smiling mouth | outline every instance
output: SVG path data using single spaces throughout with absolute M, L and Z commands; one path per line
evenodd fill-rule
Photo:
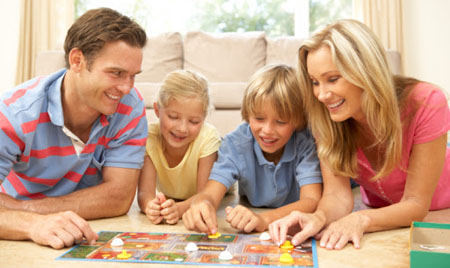
M 181 140 L 186 138 L 186 136 L 179 136 L 171 132 L 169 133 L 175 138 Z
M 274 139 L 266 138 L 261 137 L 261 141 L 266 144 L 270 145 L 275 143 L 277 140 L 278 139 Z
M 105 93 L 108 98 L 115 100 L 119 100 L 120 98 L 120 96 L 118 95 L 114 95 L 109 93 Z
M 335 108 L 341 106 L 345 101 L 343 98 L 342 100 L 336 103 L 328 105 L 329 108 Z

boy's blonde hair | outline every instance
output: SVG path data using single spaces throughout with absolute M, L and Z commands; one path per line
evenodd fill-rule
M 245 121 L 249 122 L 249 117 L 254 115 L 261 109 L 263 109 L 262 104 L 267 100 L 271 102 L 280 118 L 294 124 L 298 130 L 302 128 L 306 125 L 304 113 L 303 104 L 300 93 L 296 69 L 283 64 L 279 65 L 269 65 L 262 68 L 255 73 L 250 80 L 245 90 L 242 105 L 241 113 L 242 117 Z
M 168 74 L 165 78 L 163 84 L 159 90 L 156 103 L 160 107 L 166 107 L 172 99 L 197 98 L 202 101 L 204 114 L 205 117 L 209 109 L 210 101 L 208 83 L 206 78 L 202 75 L 193 71 L 187 70 L 177 70 Z
M 399 104 L 401 104 L 405 96 L 404 87 L 395 89 L 399 81 L 407 81 L 399 76 L 395 81 L 390 69 L 383 46 L 371 30 L 364 24 L 355 20 L 342 20 L 327 26 L 304 42 L 299 49 L 299 79 L 302 96 L 305 102 L 308 119 L 313 134 L 316 139 L 319 158 L 326 160 L 337 175 L 352 177 L 358 177 L 357 151 L 356 136 L 357 130 L 355 120 L 346 120 L 342 122 L 333 122 L 326 107 L 314 96 L 312 84 L 307 67 L 307 58 L 310 51 L 314 51 L 324 46 L 330 49 L 332 60 L 343 77 L 352 84 L 363 90 L 361 108 L 366 118 L 368 125 L 376 140 L 372 146 L 381 146 L 384 150 L 383 164 L 372 180 L 376 180 L 389 173 L 400 163 L 402 143 L 402 127 Z

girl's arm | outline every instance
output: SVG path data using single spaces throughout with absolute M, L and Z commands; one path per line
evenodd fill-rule
M 210 155 L 199 159 L 198 166 L 197 189 L 197 193 L 201 192 L 205 187 L 205 186 L 208 181 L 211 170 L 214 163 L 217 159 L 217 152 L 214 153 Z M 183 214 L 189 207 L 192 200 L 193 196 L 183 201 L 177 202 L 176 203 L 178 209 L 179 215 L 180 219 L 181 218 Z
M 154 199 L 156 195 L 156 170 L 152 161 L 147 154 L 144 159 L 144 164 L 140 174 L 138 186 L 138 203 L 140 208 L 142 212 L 145 212 L 148 202 Z

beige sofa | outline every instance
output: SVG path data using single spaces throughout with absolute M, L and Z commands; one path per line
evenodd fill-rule
M 243 91 L 248 80 L 255 71 L 267 64 L 282 63 L 296 67 L 297 59 L 297 51 L 303 39 L 291 37 L 268 38 L 263 32 L 229 33 L 214 34 L 202 32 L 189 32 L 184 36 L 176 32 L 172 32 L 150 37 L 144 51 L 143 72 L 136 77 L 135 87 L 139 89 L 144 98 L 148 108 L 147 113 L 148 122 L 156 120 L 152 107 L 156 93 L 165 75 L 171 71 L 184 68 L 200 72 L 209 79 L 213 106 L 206 121 L 216 126 L 222 136 L 231 131 L 241 122 L 240 109 Z M 45 75 L 64 67 L 64 53 L 60 51 L 47 51 L 38 54 L 36 61 L 36 75 Z M 401 73 L 401 68 L 400 54 L 394 51 L 388 51 L 388 58 L 394 73 Z

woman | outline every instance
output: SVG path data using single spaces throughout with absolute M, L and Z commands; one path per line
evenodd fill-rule
M 329 249 L 341 249 L 351 240 L 357 249 L 364 233 L 408 226 L 414 221 L 429 221 L 450 222 L 450 155 L 447 146 L 447 132 L 450 128 L 450 112 L 443 92 L 433 85 L 411 78 L 392 75 L 382 45 L 366 25 L 354 20 L 343 20 L 328 26 L 304 42 L 299 50 L 300 85 L 311 129 L 316 141 L 323 176 L 324 190 L 323 196 L 314 215 L 296 212 L 271 224 L 269 228 L 272 239 L 277 243 L 284 243 L 287 234 L 294 235 L 291 242 L 296 245 L 313 235 L 320 239 L 320 246 Z M 352 212 L 353 200 L 349 178 L 354 178 L 361 186 L 362 199 L 367 205 L 377 208 Z

